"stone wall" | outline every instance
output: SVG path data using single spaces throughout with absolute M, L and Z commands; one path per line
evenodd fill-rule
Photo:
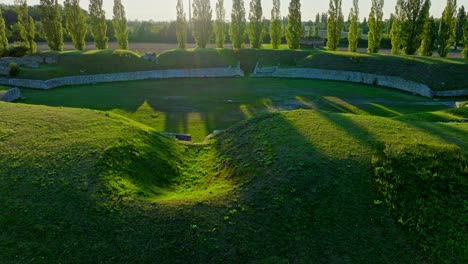
M 159 70 L 135 72 L 117 73 L 110 74 L 90 75 L 63 77 L 44 81 L 38 80 L 15 79 L 11 78 L 0 78 L 0 84 L 3 85 L 14 86 L 37 89 L 50 89 L 63 86 L 74 85 L 80 85 L 111 82 L 156 79 L 181 78 L 194 78 L 217 77 L 230 77 L 245 76 L 239 65 L 235 68 L 230 66 L 226 68 L 211 68 L 189 69 L 177 69 Z
M 21 96 L 20 89 L 16 88 L 12 88 L 7 91 L 2 95 L 0 95 L 0 101 L 11 102 L 12 102 L 20 98 Z
M 450 90 L 446 91 L 434 91 L 435 96 L 444 97 L 455 97 L 464 96 L 468 96 L 468 90 Z
M 327 80 L 342 81 L 367 84 L 387 87 L 401 90 L 421 95 L 427 97 L 433 97 L 434 93 L 429 86 L 411 81 L 405 80 L 401 78 L 397 77 L 380 75 L 365 73 L 346 71 L 327 70 L 308 68 L 281 68 L 277 67 L 274 71 L 272 67 L 264 69 L 262 68 L 254 70 L 256 74 L 252 76 L 259 77 L 295 78 L 317 79 L 322 80 Z

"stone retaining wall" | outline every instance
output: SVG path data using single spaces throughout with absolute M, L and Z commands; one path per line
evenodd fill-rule
M 309 68 L 276 68 L 276 70 L 270 73 L 266 73 L 271 71 L 271 67 L 266 70 L 260 69 L 255 70 L 260 73 L 252 76 L 261 77 L 267 77 L 265 76 L 281 78 L 301 78 L 325 80 L 343 81 L 357 83 L 361 83 L 382 86 L 401 90 L 421 95 L 427 97 L 433 97 L 434 95 L 433 91 L 426 85 L 410 81 L 397 77 L 388 76 L 357 72 L 345 71 L 328 70 Z
M 20 89 L 16 88 L 11 88 L 13 89 L 10 89 L 2 95 L 0 95 L 0 101 L 11 102 L 12 102 L 20 98 L 21 96 Z
M 228 77 L 245 76 L 239 65 L 235 68 L 231 67 L 223 68 L 211 68 L 189 69 L 178 69 L 160 70 L 136 72 L 116 73 L 110 74 L 90 75 L 63 77 L 44 81 L 38 80 L 15 79 L 9 78 L 0 78 L 0 84 L 3 85 L 14 86 L 37 89 L 50 89 L 63 86 L 72 85 L 80 85 L 111 82 L 156 79 L 181 78 L 193 78 L 216 77 Z
M 468 95 L 468 90 L 438 91 L 433 91 L 429 86 L 415 82 L 406 80 L 399 77 L 357 72 L 345 71 L 329 70 L 309 68 L 291 68 L 269 67 L 261 68 L 257 66 L 252 76 L 257 77 L 297 78 L 315 79 L 326 80 L 342 81 L 375 85 L 406 91 L 431 98 L 435 96 L 445 97 L 460 96 L 464 96 Z

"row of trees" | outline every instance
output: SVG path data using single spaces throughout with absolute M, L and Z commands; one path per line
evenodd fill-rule
M 445 57 L 453 44 L 457 49 L 458 43 L 465 43 L 464 56 L 468 56 L 467 39 L 468 22 L 463 5 L 457 12 L 456 0 L 448 0 L 441 19 L 436 21 L 429 13 L 431 4 L 430 0 L 398 0 L 394 12 L 387 21 L 383 21 L 383 12 L 384 0 L 370 0 L 372 5 L 367 21 L 359 22 L 359 0 L 354 0 L 347 21 L 343 19 L 342 0 L 330 0 L 328 13 L 317 14 L 315 22 L 301 23 L 300 0 L 290 0 L 287 19 L 282 17 L 280 11 L 280 0 L 273 0 L 270 21 L 264 18 L 261 0 L 250 0 L 250 10 L 247 16 L 243 0 L 233 0 L 230 25 L 226 23 L 226 13 L 223 0 L 218 0 L 214 11 L 216 16 L 214 20 L 209 0 L 193 0 L 193 24 L 189 29 L 182 0 L 177 0 L 177 19 L 171 32 L 172 23 L 168 23 L 168 32 L 160 34 L 174 34 L 181 49 L 185 48 L 189 33 L 199 47 L 205 47 L 214 38 L 217 48 L 222 48 L 226 41 L 230 41 L 234 48 L 242 48 L 248 39 L 252 48 L 260 48 L 266 39 L 276 50 L 282 42 L 284 37 L 289 47 L 294 50 L 300 47 L 301 38 L 305 36 L 319 36 L 319 30 L 326 29 L 328 50 L 338 50 L 343 31 L 348 31 L 348 49 L 352 52 L 356 52 L 362 34 L 367 32 L 368 52 L 373 53 L 379 52 L 381 45 L 383 32 L 389 32 L 393 54 L 415 54 L 418 50 L 420 55 L 431 56 L 436 46 L 440 56 Z M 39 6 L 42 34 L 52 50 L 62 50 L 64 36 L 63 25 L 78 51 L 84 49 L 89 28 L 97 49 L 105 49 L 109 40 L 109 25 L 121 49 L 128 49 L 129 30 L 124 8 L 120 0 L 114 0 L 114 15 L 111 23 L 107 23 L 101 0 L 91 0 L 89 6 L 89 14 L 79 6 L 79 0 L 65 0 L 63 11 L 59 6 L 57 0 L 41 0 Z M 17 27 L 23 42 L 34 52 L 36 48 L 34 41 L 37 27 L 34 20 L 28 13 L 27 0 L 15 0 L 15 9 L 18 19 Z M 9 47 L 5 29 L 5 21 L 0 18 L 0 50 Z M 142 23 L 133 36 L 146 35 Z
M 39 10 L 40 8 L 43 35 L 50 49 L 55 51 L 59 51 L 63 50 L 64 40 L 64 36 L 62 12 L 57 0 L 40 0 Z M 65 23 L 66 31 L 69 34 L 76 49 L 81 50 L 85 49 L 85 41 L 88 29 L 87 19 L 87 14 L 80 8 L 80 0 L 64 0 L 64 12 L 66 19 Z M 108 47 L 107 26 L 105 14 L 103 7 L 103 0 L 90 0 L 89 9 L 89 17 L 91 34 L 98 49 L 105 49 Z M 15 0 L 15 10 L 17 14 L 19 32 L 21 40 L 28 48 L 31 53 L 35 52 L 37 47 L 35 42 L 36 30 L 35 21 L 29 14 L 29 10 L 27 0 Z M 113 18 L 112 22 L 114 33 L 120 49 L 128 49 L 128 29 L 124 6 L 122 5 L 121 0 L 114 0 Z M 8 48 L 8 42 L 4 19 L 0 15 L 0 51 Z
M 246 37 L 247 35 L 252 48 L 262 48 L 265 31 L 265 21 L 262 7 L 261 0 L 250 0 L 249 24 L 247 24 L 244 4 L 244 0 L 233 0 L 231 18 L 231 22 L 229 26 L 229 37 L 234 49 L 244 47 Z M 205 48 L 214 34 L 217 48 L 223 48 L 226 40 L 225 35 L 225 30 L 227 26 L 226 19 L 226 12 L 224 6 L 224 0 L 218 0 L 215 9 L 216 18 L 214 20 L 214 26 L 212 20 L 212 11 L 209 0 L 193 0 L 193 29 L 192 33 L 198 47 Z M 300 0 L 291 0 L 289 6 L 288 22 L 286 32 L 286 39 L 288 44 L 291 49 L 298 49 L 300 46 L 300 41 L 303 34 L 303 28 L 301 18 L 301 7 Z M 274 49 L 278 49 L 281 43 L 283 22 L 280 11 L 280 0 L 273 0 L 273 8 L 271 12 L 271 16 L 269 32 L 272 45 Z M 177 12 L 176 31 L 177 39 L 179 48 L 185 48 L 187 40 L 187 32 L 188 25 L 183 6 L 183 0 L 178 0 L 176 8 Z
M 442 57 L 446 57 L 451 47 L 457 48 L 457 44 L 464 38 L 464 42 L 465 48 L 462 54 L 466 59 L 468 56 L 468 23 L 463 5 L 457 13 L 457 5 L 456 0 L 447 0 L 446 6 L 443 12 L 438 29 L 436 27 L 435 19 L 429 16 L 431 4 L 430 0 L 398 0 L 395 8 L 395 12 L 392 16 L 392 23 L 390 35 L 392 46 L 392 54 L 399 54 L 403 51 L 409 55 L 413 55 L 418 51 L 421 56 L 431 56 L 437 45 L 438 54 Z M 383 12 L 384 0 L 371 0 L 371 9 L 368 20 L 368 53 L 375 53 L 379 52 L 382 37 L 383 27 Z M 328 14 L 327 36 L 328 40 L 327 45 L 328 49 L 333 50 L 337 50 L 343 27 L 344 20 L 341 6 L 343 0 L 330 0 L 330 6 Z M 358 30 L 359 22 L 359 15 L 358 0 L 354 0 L 349 17 L 350 24 L 348 36 L 349 45 L 348 49 L 352 52 L 356 51 L 360 34 Z

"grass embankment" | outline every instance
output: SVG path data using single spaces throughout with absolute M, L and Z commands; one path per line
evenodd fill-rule
M 290 50 L 252 49 L 233 50 L 229 49 L 193 49 L 189 50 L 176 50 L 168 51 L 158 55 L 159 65 L 141 60 L 139 54 L 128 51 L 110 50 L 77 52 L 79 51 L 57 53 L 49 52 L 43 53 L 44 56 L 56 56 L 60 59 L 57 65 L 44 65 L 37 69 L 31 69 L 23 68 L 20 77 L 31 79 L 48 79 L 66 76 L 149 70 L 179 68 L 225 67 L 229 65 L 236 66 L 240 60 L 242 69 L 248 74 L 252 72 L 257 62 L 264 66 L 308 67 L 325 69 L 364 72 L 385 75 L 396 76 L 428 85 L 435 90 L 467 89 L 468 85 L 466 74 L 468 70 L 468 61 L 463 59 L 454 59 L 413 56 L 395 56 L 380 54 L 352 53 L 344 52 L 330 52 L 323 50 L 315 50 L 307 49 L 294 51 Z
M 357 84 L 311 80 L 293 80 L 266 78 L 259 79 L 251 78 L 238 78 L 220 79 L 190 79 L 124 82 L 60 88 L 46 91 L 22 89 L 22 94 L 26 99 L 21 102 L 32 104 L 40 104 L 54 106 L 62 106 L 110 111 L 127 117 L 154 128 L 158 131 L 192 134 L 195 141 L 199 142 L 215 130 L 223 130 L 240 121 L 266 111 L 291 110 L 302 108 L 363 115 L 373 115 L 396 118 L 410 114 L 430 112 L 446 109 L 449 107 L 433 100 L 392 90 Z M 461 117 L 447 116 L 447 120 L 457 120 Z
M 0 103 L 2 118 L 0 125 L 0 204 L 2 211 L 0 222 L 2 232 L 0 262 L 57 262 L 70 261 L 93 262 L 130 262 L 186 263 L 229 262 L 294 263 L 312 259 L 322 262 L 346 261 L 364 263 L 408 263 L 423 262 L 423 256 L 407 232 L 402 229 L 384 205 L 377 203 L 381 196 L 373 190 L 371 156 L 381 148 L 383 142 L 398 142 L 402 144 L 428 143 L 442 145 L 453 144 L 466 151 L 468 124 L 393 120 L 388 118 L 307 110 L 262 114 L 231 128 L 205 145 L 185 145 L 159 136 L 153 129 L 114 114 L 86 110 Z

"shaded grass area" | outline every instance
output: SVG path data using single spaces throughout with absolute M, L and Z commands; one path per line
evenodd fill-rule
M 405 79 L 429 85 L 434 90 L 466 89 L 468 85 L 466 74 L 468 70 L 468 61 L 463 59 L 449 58 L 438 58 L 414 56 L 396 56 L 381 54 L 375 54 L 340 52 L 331 52 L 323 50 L 306 49 L 300 50 L 271 50 L 267 45 L 265 49 L 242 49 L 238 50 L 226 49 L 205 49 L 171 50 L 158 54 L 159 64 L 140 60 L 140 55 L 134 52 L 117 50 L 91 51 L 80 52 L 76 51 L 69 51 L 60 53 L 46 52 L 41 54 L 45 56 L 59 56 L 59 65 L 44 65 L 37 69 L 31 69 L 23 68 L 20 74 L 20 78 L 35 79 L 48 79 L 66 76 L 149 70 L 179 68 L 199 68 L 236 66 L 239 61 L 246 74 L 250 74 L 258 62 L 263 66 L 308 67 L 325 69 L 363 72 L 401 77 Z
M 168 263 L 277 262 L 302 263 L 313 259 L 319 262 L 400 263 L 425 262 L 424 257 L 412 236 L 400 226 L 385 206 L 375 202 L 382 197 L 373 190 L 371 158 L 384 142 L 423 143 L 454 145 L 466 151 L 468 126 L 461 123 L 431 123 L 411 120 L 401 121 L 380 117 L 311 110 L 301 110 L 262 114 L 232 127 L 206 144 L 200 145 L 181 144 L 156 134 L 153 129 L 115 114 L 89 110 L 0 103 L 0 205 L 4 213 L 0 215 L 0 227 L 2 231 L 0 262 L 149 262 Z
M 464 59 L 423 57 L 417 56 L 396 56 L 381 54 L 371 54 L 340 52 L 315 51 L 296 64 L 301 67 L 309 67 L 325 69 L 353 71 L 365 72 L 384 75 L 394 76 L 428 85 L 434 90 L 466 89 L 468 86 L 468 81 L 466 77 L 466 72 L 468 72 L 468 60 Z
M 415 113 L 448 109 L 448 106 L 432 100 L 392 90 L 357 84 L 309 80 L 295 80 L 240 78 L 222 78 L 220 79 L 188 79 L 127 82 L 68 87 L 45 91 L 22 89 L 22 95 L 27 98 L 21 102 L 32 104 L 41 104 L 53 106 L 63 106 L 111 111 L 125 116 L 161 131 L 192 134 L 195 141 L 201 141 L 215 130 L 223 130 L 240 121 L 251 117 L 258 113 L 267 111 L 290 110 L 303 108 L 324 110 L 333 112 L 394 117 Z

